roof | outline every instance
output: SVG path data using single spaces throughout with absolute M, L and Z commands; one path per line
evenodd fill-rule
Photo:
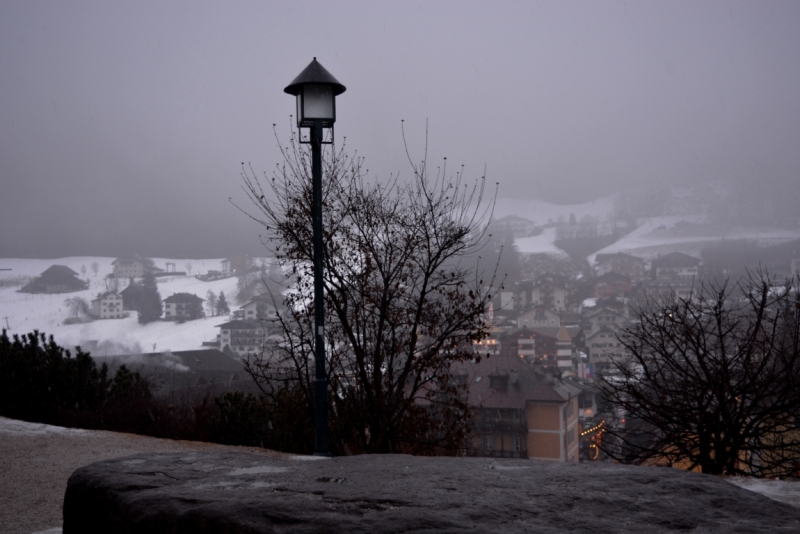
M 140 258 L 131 258 L 121 257 L 112 261 L 112 265 L 125 264 L 130 264 L 136 262 L 144 264 L 146 262 Z
M 266 294 L 261 294 L 253 297 L 246 302 L 242 307 L 244 307 L 254 303 L 266 303 L 274 307 L 274 300 L 272 295 Z
M 551 327 L 543 326 L 545 327 L 537 327 L 536 326 L 529 328 L 537 335 L 557 339 L 561 328 L 565 328 L 572 339 L 574 338 L 580 330 L 580 326 L 573 326 Z
M 571 342 L 572 338 L 572 337 L 569 333 L 566 327 L 562 325 L 559 330 L 556 339 L 560 342 Z
M 600 276 L 595 279 L 595 284 L 600 283 L 618 281 L 625 281 L 630 282 L 631 278 L 626 275 L 612 271 L 610 271 Z
M 88 283 L 78 278 L 77 273 L 68 267 L 61 265 L 54 265 L 43 271 L 41 275 L 37 277 L 20 289 L 21 292 L 36 292 L 41 288 L 45 288 L 49 286 L 65 286 L 74 290 L 84 289 L 88 288 Z
M 590 313 L 586 315 L 586 319 L 590 319 L 598 315 L 605 313 L 611 313 L 628 320 L 628 316 L 627 316 L 619 311 L 607 306 L 598 306 Z
M 618 332 L 612 329 L 605 325 L 602 325 L 597 331 L 586 337 L 587 342 L 601 333 L 616 335 L 621 332 Z
M 92 301 L 98 301 L 110 296 L 120 297 L 121 296 L 117 293 L 113 291 L 107 291 L 99 295 Z
M 137 293 L 145 289 L 142 285 L 133 283 L 135 284 L 130 284 L 123 289 L 119 293 L 124 296 L 125 295 L 130 294 Z
M 53 265 L 41 273 L 40 277 L 48 277 L 53 276 L 62 277 L 73 277 L 78 276 L 77 272 L 66 266 L 62 265 Z
M 299 93 L 302 86 L 308 84 L 325 84 L 330 85 L 335 96 L 342 93 L 347 89 L 317 61 L 315 56 L 312 61 L 283 91 L 294 96 Z
M 193 294 L 185 293 L 178 293 L 164 299 L 164 302 L 169 303 L 197 303 L 205 301 Z
M 699 265 L 701 260 L 687 254 L 679 252 L 674 252 L 658 258 L 652 261 L 652 265 L 656 267 L 691 267 Z
M 522 409 L 530 402 L 563 403 L 573 395 L 559 384 L 550 384 L 525 361 L 516 356 L 497 355 L 481 359 L 479 363 L 465 362 L 454 373 L 466 371 L 468 375 L 468 405 L 481 408 Z M 492 376 L 508 376 L 508 384 L 504 391 L 492 388 Z
M 566 285 L 570 282 L 569 278 L 559 274 L 551 273 L 542 275 L 536 278 L 534 285 L 537 286 L 547 283 L 558 284 L 562 286 Z
M 260 328 L 263 326 L 260 321 L 256 320 L 235 320 L 220 324 L 215 326 L 222 328 L 236 330 L 247 330 L 256 328 Z
M 621 252 L 617 252 L 615 253 L 598 253 L 595 259 L 596 263 L 600 263 L 606 261 L 610 261 L 614 259 L 620 259 L 633 260 L 638 261 L 643 263 L 645 261 L 641 258 Z

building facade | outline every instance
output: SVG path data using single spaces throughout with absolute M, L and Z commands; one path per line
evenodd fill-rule
M 114 292 L 108 292 L 101 294 L 91 302 L 92 312 L 93 315 L 101 319 L 124 318 L 123 304 L 123 300 L 122 296 Z

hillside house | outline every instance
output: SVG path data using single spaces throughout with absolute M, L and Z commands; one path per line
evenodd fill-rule
M 619 332 L 607 326 L 602 326 L 596 331 L 586 336 L 585 343 L 588 351 L 589 361 L 595 372 L 602 372 L 613 368 L 613 361 L 622 359 L 627 352 L 617 337 Z
M 542 306 L 559 312 L 566 311 L 569 297 L 569 288 L 570 282 L 563 276 L 552 274 L 547 274 L 536 279 L 531 289 L 530 299 L 530 303 L 536 306 Z
M 203 309 L 203 304 L 204 300 L 193 294 L 185 293 L 177 293 L 163 300 L 164 304 L 164 320 L 192 320 L 200 318 L 204 316 Z
M 142 278 L 144 275 L 147 268 L 152 265 L 152 262 L 148 262 L 140 258 L 117 258 L 112 262 L 113 268 L 113 276 L 116 278 L 129 279 Z
M 651 277 L 657 281 L 662 282 L 668 282 L 678 284 L 690 284 L 698 278 L 700 264 L 701 260 L 692 256 L 679 252 L 675 252 L 659 257 L 651 262 Z
M 219 339 L 220 343 L 220 349 L 223 350 L 227 347 L 235 353 L 245 355 L 243 354 L 261 352 L 265 343 L 267 334 L 265 329 L 261 322 L 256 320 L 234 320 L 218 325 L 220 329 Z
M 254 259 L 247 255 L 240 255 L 221 260 L 221 272 L 224 274 L 240 274 L 252 271 L 257 269 Z
M 536 350 L 535 334 L 532 330 L 523 327 L 518 330 L 506 333 L 502 336 L 501 343 L 501 351 L 504 356 L 515 356 L 530 362 L 534 361 Z
M 515 356 L 499 356 L 464 365 L 458 372 L 465 372 L 468 385 L 468 403 L 476 412 L 469 443 L 468 454 L 478 456 L 526 458 L 558 462 L 579 462 L 578 396 L 581 390 L 550 375 L 539 374 L 526 362 Z
M 246 320 L 252 320 L 256 319 L 261 320 L 267 320 L 271 321 L 277 319 L 277 312 L 271 296 L 267 295 L 259 295 L 252 298 L 240 308 L 243 311 L 242 318 Z
M 643 280 L 646 276 L 644 260 L 641 258 L 620 252 L 611 254 L 597 254 L 595 259 L 596 271 L 599 276 L 612 272 L 628 276 L 633 281 Z
M 510 215 L 491 222 L 491 232 L 503 237 L 507 232 L 512 234 L 514 238 L 521 238 L 536 235 L 537 230 L 535 222 L 529 220 L 515 215 Z
M 691 280 L 687 281 L 653 280 L 646 280 L 641 283 L 640 287 L 639 304 L 643 306 L 647 304 L 648 299 L 657 302 L 670 302 L 674 299 L 692 300 L 696 299 L 698 295 L 698 291 L 695 286 L 695 282 Z
M 98 295 L 98 297 L 91 301 L 92 314 L 101 319 L 112 319 L 124 317 L 123 306 L 123 299 L 121 295 L 115 292 L 111 291 Z
M 630 319 L 626 313 L 627 307 L 616 309 L 604 305 L 591 309 L 584 318 L 583 323 L 583 330 L 587 339 L 592 334 L 604 327 L 611 329 L 614 333 L 620 331 L 631 323 Z
M 576 326 L 562 326 L 560 327 L 553 326 L 543 327 L 534 327 L 523 329 L 531 332 L 533 336 L 531 347 L 534 353 L 533 357 L 527 360 L 546 369 L 558 369 L 559 334 L 562 328 L 566 330 L 570 340 L 578 340 L 581 332 L 580 328 Z M 521 347 L 514 345 L 514 336 L 507 339 L 503 338 L 501 341 L 502 345 L 501 349 L 501 353 L 505 355 L 516 354 Z
M 61 265 L 53 265 L 20 289 L 19 291 L 25 293 L 63 293 L 80 291 L 88 289 L 88 283 L 78 278 L 78 273 L 68 267 Z
M 595 279 L 594 284 L 594 294 L 595 298 L 600 298 L 623 297 L 631 291 L 632 286 L 631 277 L 612 271 L 604 274 Z

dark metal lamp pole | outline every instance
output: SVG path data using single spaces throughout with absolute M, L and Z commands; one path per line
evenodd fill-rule
M 335 121 L 335 97 L 347 89 L 314 59 L 285 89 L 286 93 L 296 96 L 297 104 L 297 122 L 300 143 L 310 143 L 312 150 L 312 196 L 314 280 L 315 326 L 314 332 L 315 372 L 314 405 L 315 429 L 315 455 L 330 456 L 328 430 L 327 405 L 327 382 L 325 365 L 324 313 L 323 264 L 324 258 L 322 204 L 322 164 L 321 160 L 322 144 L 333 144 L 333 125 Z M 302 134 L 303 127 L 310 129 L 309 140 L 305 140 Z M 324 129 L 329 129 L 331 134 L 327 142 L 324 137 Z

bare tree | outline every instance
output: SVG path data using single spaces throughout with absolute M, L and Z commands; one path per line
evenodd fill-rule
M 335 452 L 451 452 L 462 445 L 469 416 L 462 389 L 450 375 L 451 363 L 473 358 L 472 342 L 483 338 L 487 332 L 483 317 L 491 298 L 493 275 L 487 281 L 478 277 L 472 254 L 485 243 L 484 229 L 493 205 L 484 199 L 484 176 L 469 185 L 464 182 L 463 168 L 450 177 L 445 163 L 430 174 L 426 158 L 415 164 L 409 156 L 413 174 L 405 183 L 396 176 L 382 183 L 367 182 L 362 158 L 348 156 L 344 148 L 326 150 L 323 157 L 324 255 L 324 285 L 326 316 L 326 368 L 330 390 L 332 446 Z M 313 419 L 313 336 L 312 201 L 310 153 L 293 142 L 282 149 L 284 161 L 271 178 L 260 181 L 250 168 L 242 166 L 245 189 L 259 211 L 253 218 L 264 225 L 269 236 L 265 243 L 279 263 L 293 271 L 294 287 L 284 301 L 284 312 L 277 318 L 284 338 L 248 361 L 247 369 L 267 396 L 289 389 L 300 393 L 309 422 Z
M 188 261 L 185 265 L 186 271 L 188 275 L 191 275 L 192 268 L 192 264 L 189 262 Z
M 795 474 L 800 466 L 800 347 L 798 343 L 800 320 L 800 299 L 790 280 L 779 285 L 763 271 L 749 275 L 736 284 L 720 283 L 699 284 L 695 299 L 650 299 L 633 324 L 619 338 L 629 356 L 616 362 L 616 374 L 602 378 L 605 397 L 625 413 L 625 427 L 610 428 L 603 450 L 618 459 L 635 463 L 650 462 L 674 465 L 713 474 L 772 476 Z
M 75 296 L 66 299 L 65 304 L 69 311 L 71 317 L 78 317 L 81 315 L 90 315 L 90 308 L 86 300 L 80 297 Z
M 99 265 L 97 261 L 95 261 L 91 264 L 91 268 L 95 276 L 97 276 L 99 271 Z

